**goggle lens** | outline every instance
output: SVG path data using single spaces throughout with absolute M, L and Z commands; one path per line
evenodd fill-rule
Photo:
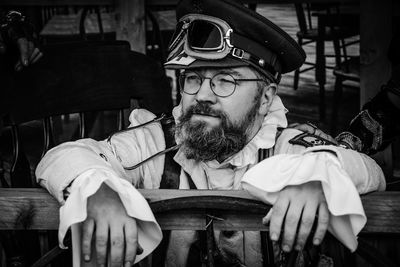
M 207 21 L 200 20 L 194 21 L 190 24 L 188 31 L 188 42 L 191 48 L 197 50 L 204 50 L 208 51 L 213 50 L 219 50 L 223 48 L 223 34 L 217 25 L 214 24 Z

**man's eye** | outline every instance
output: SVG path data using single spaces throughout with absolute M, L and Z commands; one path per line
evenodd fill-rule
M 221 84 L 222 83 L 231 84 L 235 84 L 235 81 L 231 79 L 220 79 Z
M 200 80 L 199 79 L 199 77 L 195 75 L 187 75 L 185 79 L 186 79 L 186 81 L 192 82 Z

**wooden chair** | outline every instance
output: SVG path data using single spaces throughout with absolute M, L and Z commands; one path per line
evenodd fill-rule
M 90 40 L 95 41 L 106 40 L 111 41 L 116 40 L 116 34 L 115 29 L 112 29 L 110 20 L 112 12 L 103 13 L 102 10 L 109 10 L 111 7 L 87 6 L 64 6 L 62 7 L 44 7 L 41 9 L 42 17 L 42 21 L 45 23 L 43 28 L 40 33 L 41 38 L 43 43 L 47 44 L 74 41 Z M 85 24 L 92 26 L 91 29 L 86 29 Z
M 333 135 L 336 135 L 336 128 L 338 117 L 338 112 L 341 105 L 340 105 L 343 92 L 343 87 L 348 86 L 352 87 L 359 88 L 360 78 L 360 57 L 350 57 L 347 61 L 343 62 L 334 69 L 333 73 L 335 77 L 335 81 L 334 94 L 333 104 L 330 133 Z M 344 85 L 345 81 L 350 81 L 354 83 L 349 85 Z
M 315 69 L 315 78 L 319 85 L 319 93 L 320 97 L 319 106 L 319 112 L 321 120 L 325 119 L 325 90 L 324 86 L 326 81 L 326 68 L 331 68 L 326 65 L 325 57 L 329 57 L 332 55 L 326 55 L 324 45 L 327 40 L 333 42 L 335 63 L 339 65 L 343 58 L 347 60 L 347 54 L 346 47 L 359 41 L 358 40 L 345 42 L 345 39 L 358 35 L 358 19 L 356 15 L 341 14 L 337 5 L 322 5 L 323 9 L 311 14 L 311 4 L 306 4 L 306 12 L 302 3 L 295 4 L 296 13 L 300 29 L 297 33 L 298 42 L 301 46 L 316 42 L 316 62 L 305 61 L 305 65 L 310 66 L 303 69 L 296 69 L 294 76 L 294 89 L 297 90 L 300 73 Z M 311 16 L 316 15 L 318 23 L 317 27 L 313 27 Z
M 96 129 L 92 129 L 93 123 L 87 118 L 91 114 L 106 114 L 102 111 L 115 111 L 114 115 L 106 117 L 116 118 L 108 130 L 100 129 L 102 134 L 94 133 L 99 138 L 105 138 L 109 133 L 126 127 L 127 123 L 124 117 L 124 111 L 129 110 L 132 105 L 132 99 L 140 106 L 145 107 L 156 113 L 163 113 L 171 110 L 171 102 L 169 84 L 162 67 L 154 60 L 136 52 L 132 52 L 128 43 L 124 41 L 114 42 L 86 42 L 52 45 L 43 48 L 44 57 L 34 65 L 15 75 L 8 101 L 10 105 L 5 114 L 5 127 L 3 131 L 1 151 L 6 146 L 10 147 L 10 151 L 3 151 L 2 155 L 10 162 L 6 171 L 9 179 L 2 179 L 2 187 L 23 188 L 37 187 L 33 173 L 36 165 L 45 152 L 56 144 L 54 128 L 65 121 L 59 118 L 62 114 L 74 114 L 75 121 L 80 124 L 76 129 L 73 139 L 88 137 Z M 41 254 L 48 250 L 47 238 L 42 235 L 41 239 Z M 31 240 L 25 239 L 26 244 L 32 243 L 36 249 L 40 247 Z M 35 255 L 31 255 L 28 261 L 32 259 Z M 91 115 L 95 119 L 100 117 Z

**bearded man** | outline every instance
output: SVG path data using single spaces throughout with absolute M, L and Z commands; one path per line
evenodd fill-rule
M 130 266 L 150 254 L 161 240 L 161 232 L 146 202 L 135 188 L 223 189 L 238 190 L 245 188 L 251 190 L 252 173 L 267 190 L 274 188 L 272 212 L 266 216 L 265 221 L 270 223 L 270 238 L 274 241 L 281 239 L 281 249 L 286 252 L 303 249 L 317 213 L 317 227 L 311 238 L 313 244 L 320 245 L 329 223 L 334 224 L 337 208 L 348 207 L 342 200 L 357 199 L 358 194 L 385 188 L 383 173 L 373 160 L 362 154 L 328 144 L 326 140 L 291 129 L 280 131 L 278 129 L 287 127 L 286 110 L 277 94 L 281 74 L 299 68 L 306 58 L 304 52 L 291 37 L 265 18 L 232 0 L 182 0 L 177 7 L 177 29 L 169 48 L 170 52 L 165 67 L 182 70 L 179 79 L 182 97 L 181 102 L 172 112 L 176 125 L 173 133 L 176 145 L 166 145 L 170 131 L 164 130 L 153 114 L 144 110 L 134 110 L 130 117 L 131 127 L 100 142 L 88 139 L 63 144 L 49 151 L 39 164 L 36 173 L 39 183 L 61 202 L 59 238 L 61 243 L 68 228 L 73 225 L 73 238 L 82 240 L 74 243 L 73 249 L 86 261 L 105 266 L 107 257 L 111 266 Z M 221 264 L 225 266 L 262 266 L 260 232 L 215 232 L 215 240 Z M 200 238 L 195 231 L 171 231 L 167 249 L 166 266 L 194 266 L 190 260 L 191 246 Z M 170 163 L 179 165 L 179 172 L 175 178 Z M 355 249 L 356 241 L 354 236 L 349 247 Z M 172 157 L 163 152 L 177 151 Z M 330 221 L 330 213 L 335 214 Z

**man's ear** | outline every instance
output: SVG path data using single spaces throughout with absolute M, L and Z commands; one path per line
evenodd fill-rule
M 259 113 L 264 116 L 268 113 L 271 106 L 274 98 L 276 94 L 277 90 L 277 84 L 275 83 L 270 83 L 270 84 L 264 87 L 262 96 L 261 97 L 261 104 L 259 109 Z

